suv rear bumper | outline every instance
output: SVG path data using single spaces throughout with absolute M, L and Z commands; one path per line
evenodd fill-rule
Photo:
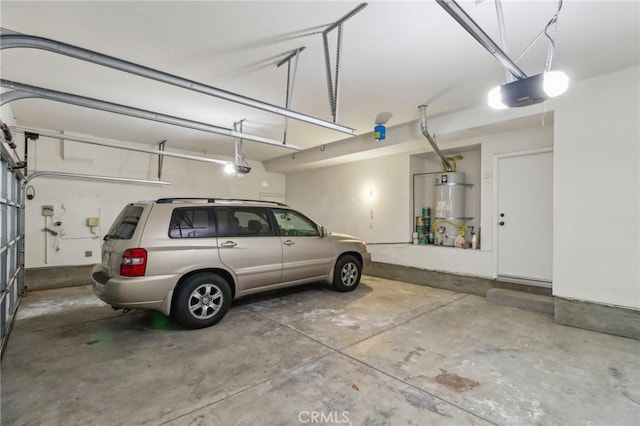
M 98 264 L 93 269 L 91 275 L 94 293 L 104 302 L 114 307 L 121 308 L 135 308 L 159 310 L 164 312 L 165 308 L 163 305 L 168 294 L 172 291 L 174 286 L 178 279 L 178 275 L 167 275 L 134 277 L 130 278 L 126 277 L 110 277 L 106 274 L 102 265 Z

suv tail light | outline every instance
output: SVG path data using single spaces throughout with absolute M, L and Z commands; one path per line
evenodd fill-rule
M 120 275 L 133 277 L 138 276 L 143 276 L 145 275 L 147 259 L 147 251 L 142 248 L 136 248 L 132 249 L 128 249 L 123 252 L 120 270 Z

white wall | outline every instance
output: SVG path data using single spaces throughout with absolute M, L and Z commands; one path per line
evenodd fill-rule
M 556 109 L 554 174 L 554 295 L 564 297 L 638 309 L 640 305 L 640 183 L 640 68 L 636 67 L 578 83 L 559 100 Z
M 481 195 L 480 208 L 481 212 L 480 225 L 482 229 L 482 249 L 477 251 L 431 246 L 415 246 L 411 244 L 374 244 L 378 243 L 410 242 L 414 224 L 411 188 L 411 174 L 419 170 L 415 160 L 411 161 L 411 154 L 415 154 L 415 144 L 409 143 L 411 152 L 305 171 L 286 174 L 287 202 L 293 206 L 301 208 L 333 231 L 351 234 L 364 239 L 368 244 L 374 261 L 482 277 L 495 277 L 493 262 L 494 251 L 491 236 L 493 225 L 492 190 L 493 158 L 495 154 L 553 146 L 553 126 L 540 126 L 474 138 L 452 141 L 441 144 L 442 149 L 461 149 L 480 145 L 479 165 L 481 180 L 478 190 Z M 369 187 L 374 189 L 374 198 L 368 199 Z M 425 140 L 423 144 L 425 152 L 430 149 Z M 370 210 L 374 210 L 374 220 L 370 220 Z
M 34 179 L 30 184 L 36 191 L 35 199 L 26 201 L 26 267 L 92 264 L 100 261 L 101 238 L 108 230 L 112 222 L 125 204 L 136 201 L 168 197 L 216 197 L 259 198 L 261 192 L 285 194 L 284 175 L 277 173 L 266 173 L 260 163 L 250 163 L 254 170 L 243 178 L 235 178 L 224 173 L 221 165 L 164 157 L 162 180 L 172 182 L 170 186 L 159 186 L 39 177 Z M 29 168 L 90 174 L 157 180 L 157 156 L 153 155 L 44 138 L 29 144 Z M 44 218 L 41 214 L 41 205 L 53 205 L 55 210 L 54 221 L 62 221 L 61 232 L 58 238 L 48 234 L 45 248 Z M 100 217 L 101 224 L 94 235 L 86 224 L 87 217 Z M 85 251 L 92 251 L 92 257 L 85 257 Z M 175 149 L 166 147 L 168 151 L 179 152 Z M 48 254 L 45 264 L 45 249 Z M 195 155 L 205 155 L 191 152 Z
M 407 207 L 410 201 L 410 193 L 409 156 L 402 154 L 289 174 L 286 176 L 287 204 L 299 209 L 325 226 L 332 232 L 351 234 L 371 243 L 404 242 L 411 241 L 411 232 L 407 226 L 410 216 L 410 212 Z

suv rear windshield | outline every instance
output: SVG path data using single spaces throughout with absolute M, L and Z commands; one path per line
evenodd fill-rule
M 131 239 L 134 233 L 144 208 L 138 206 L 128 205 L 122 211 L 113 224 L 107 235 L 107 237 L 114 239 Z

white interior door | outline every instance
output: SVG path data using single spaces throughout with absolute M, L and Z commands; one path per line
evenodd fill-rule
M 497 161 L 497 199 L 498 269 L 498 277 L 514 278 L 537 282 L 542 285 L 550 285 L 552 281 L 552 246 L 553 229 L 552 214 L 553 152 L 549 151 L 526 153 L 511 156 L 499 157 Z

